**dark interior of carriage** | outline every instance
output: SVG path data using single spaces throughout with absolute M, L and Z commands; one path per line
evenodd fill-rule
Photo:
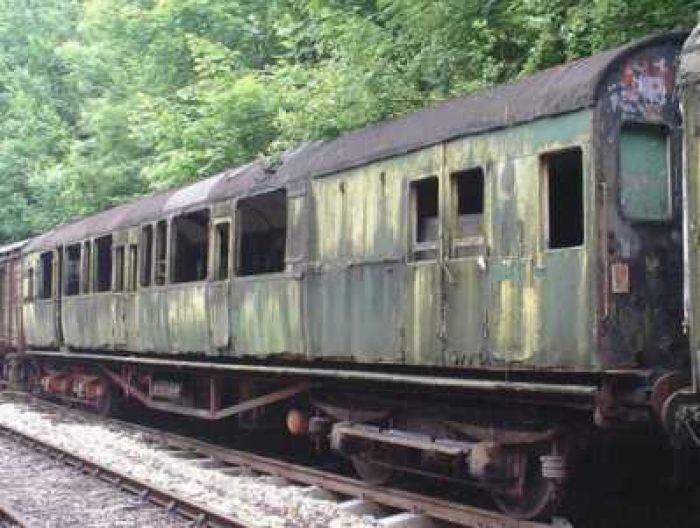
M 237 201 L 237 210 L 238 244 L 236 274 L 241 276 L 285 271 L 285 252 L 287 233 L 287 218 L 286 191 L 278 190 Z
M 584 232 L 583 181 L 582 153 L 579 148 L 545 155 L 543 161 L 546 169 L 547 203 L 548 220 L 547 225 L 547 239 L 549 248 L 554 249 L 579 246 L 583 244 Z
M 210 215 L 209 210 L 205 209 L 182 215 L 174 218 L 172 224 L 173 253 L 171 282 L 180 283 L 204 280 L 207 276 L 209 237 L 209 227 Z

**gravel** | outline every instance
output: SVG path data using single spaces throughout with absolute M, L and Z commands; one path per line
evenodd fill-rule
M 3 502 L 20 514 L 31 526 L 52 527 L 78 526 L 85 527 L 184 527 L 189 525 L 186 521 L 129 495 L 116 491 L 113 486 L 69 467 L 46 456 L 5 438 L 0 438 L 0 491 Z
M 157 442 L 144 433 L 119 427 L 115 424 L 72 418 L 68 420 L 57 415 L 42 413 L 23 402 L 4 403 L 0 404 L 0 424 L 4 424 L 63 449 L 96 462 L 220 512 L 234 516 L 255 527 L 362 528 L 378 527 L 378 521 L 370 516 L 360 517 L 341 511 L 335 502 L 309 496 L 301 486 L 281 486 L 264 477 L 245 475 L 229 475 L 216 470 L 203 468 L 159 448 Z

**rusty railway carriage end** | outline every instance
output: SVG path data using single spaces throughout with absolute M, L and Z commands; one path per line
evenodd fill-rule
M 0 248 L 0 339 L 8 383 L 24 379 L 33 390 L 108 412 L 120 399 L 131 398 L 152 409 L 270 431 L 270 424 L 309 441 L 320 451 L 331 449 L 349 456 L 362 477 L 379 484 L 401 471 L 485 488 L 504 511 L 517 518 L 543 517 L 556 508 L 585 443 L 624 431 L 671 439 L 675 445 L 697 442 L 700 436 L 700 315 L 700 238 L 697 233 L 700 202 L 700 40 L 697 33 L 664 33 L 426 110 L 291 150 L 274 166 L 254 162 L 183 188 L 154 195 L 59 227 L 16 247 Z

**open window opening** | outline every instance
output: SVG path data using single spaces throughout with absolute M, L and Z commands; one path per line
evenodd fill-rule
M 412 214 L 412 241 L 414 256 L 419 259 L 436 258 L 436 251 L 439 232 L 439 185 L 437 176 L 411 182 L 410 190 Z
M 549 248 L 563 248 L 579 246 L 583 244 L 584 236 L 584 213 L 582 153 L 579 148 L 565 151 L 543 155 L 543 161 L 546 175 L 547 201 L 547 220 L 546 224 L 547 244 Z
M 151 283 L 153 246 L 153 225 L 147 225 L 142 227 L 141 236 L 141 248 L 140 279 L 140 287 L 150 287 Z
M 238 201 L 237 206 L 238 251 L 237 260 L 237 274 L 242 276 L 269 273 L 281 272 L 285 270 L 287 229 L 287 198 L 285 189 L 271 192 Z
M 207 273 L 207 266 L 209 231 L 209 220 L 210 214 L 208 210 L 201 210 L 175 217 L 172 223 L 173 242 L 172 259 L 172 269 L 171 280 L 175 283 L 198 281 L 206 279 Z
M 229 264 L 230 242 L 230 222 L 218 222 L 215 227 L 215 252 L 216 258 L 215 267 L 216 265 L 215 276 L 215 280 L 227 280 L 229 277 Z
M 137 287 L 137 280 L 138 246 L 135 244 L 129 244 L 128 261 L 128 274 L 127 287 L 128 291 L 132 292 L 136 291 Z
M 106 292 L 110 290 L 112 278 L 112 235 L 106 235 L 95 240 L 96 262 L 94 292 Z
M 53 263 L 54 255 L 52 251 L 41 253 L 40 258 L 40 279 L 38 295 L 39 299 L 48 299 L 52 297 L 53 293 L 53 276 L 54 270 Z
M 155 245 L 156 249 L 155 272 L 155 285 L 164 285 L 167 280 L 167 220 L 161 220 L 156 225 L 156 238 Z
M 125 282 L 125 250 L 124 246 L 116 246 L 114 253 L 114 280 L 113 291 L 117 292 L 121 292 L 124 290 Z
M 93 266 L 92 257 L 92 242 L 88 240 L 83 243 L 83 252 L 82 269 L 81 278 L 82 292 L 86 294 L 90 293 L 92 284 L 91 281 Z
M 455 238 L 463 240 L 483 236 L 484 192 L 484 171 L 481 167 L 458 172 L 452 174 L 452 185 L 456 214 L 456 229 Z
M 79 295 L 80 291 L 80 279 L 81 257 L 81 244 L 75 244 L 70 246 L 66 247 L 65 264 L 65 277 L 64 294 L 67 296 Z

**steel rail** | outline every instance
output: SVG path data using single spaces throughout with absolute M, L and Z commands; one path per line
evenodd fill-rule
M 193 453 L 202 457 L 213 459 L 229 466 L 238 467 L 258 473 L 284 479 L 293 484 L 316 487 L 331 493 L 372 502 L 384 507 L 423 515 L 436 521 L 467 528 L 552 528 L 553 524 L 515 519 L 498 512 L 398 489 L 371 485 L 357 479 L 243 451 L 224 447 L 174 433 L 112 418 L 100 417 L 89 412 L 67 407 L 20 392 L 10 392 L 10 396 L 18 396 L 36 404 L 50 407 L 68 415 L 73 414 L 89 419 L 109 423 L 144 434 L 159 440 L 163 446 Z M 571 526 L 562 520 L 557 526 Z
M 108 483 L 113 485 L 119 489 L 133 494 L 155 505 L 177 514 L 193 522 L 197 526 L 215 528 L 250 528 L 250 524 L 238 519 L 195 503 L 185 498 L 115 470 L 92 460 L 79 456 L 53 444 L 33 437 L 13 427 L 0 423 L 0 435 L 37 451 Z
M 24 519 L 23 515 L 18 512 L 12 507 L 3 501 L 0 501 L 0 526 L 15 526 L 21 528 L 30 528 L 30 523 Z

